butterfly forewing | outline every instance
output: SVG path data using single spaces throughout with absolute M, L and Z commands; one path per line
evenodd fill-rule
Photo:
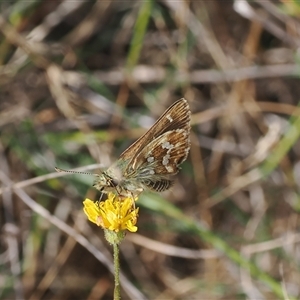
M 183 98 L 178 100 L 172 104 L 154 124 L 146 133 L 130 146 L 120 155 L 120 159 L 122 159 L 125 161 L 134 159 L 135 155 L 148 144 L 153 140 L 164 133 L 168 131 L 174 130 L 180 128 L 185 129 L 188 133 L 190 130 L 190 112 L 188 102 Z M 130 165 L 130 163 L 127 164 Z

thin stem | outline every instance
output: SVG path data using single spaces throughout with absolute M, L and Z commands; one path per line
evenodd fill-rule
M 121 299 L 120 294 L 120 281 L 119 274 L 120 270 L 119 257 L 119 245 L 118 243 L 114 243 L 113 245 L 114 257 L 115 278 L 114 296 L 114 300 L 119 300 Z

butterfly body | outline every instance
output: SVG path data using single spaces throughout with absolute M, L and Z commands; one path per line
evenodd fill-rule
M 125 174 L 121 173 L 126 163 L 119 160 L 105 171 L 100 174 L 95 174 L 96 178 L 93 185 L 95 188 L 105 193 L 112 192 L 116 192 L 121 195 L 126 197 L 126 196 L 142 192 L 143 190 L 139 185 L 139 183 L 135 181 L 135 177 L 129 177 Z

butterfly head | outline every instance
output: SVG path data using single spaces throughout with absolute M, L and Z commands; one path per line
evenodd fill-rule
M 97 190 L 101 191 L 106 192 L 112 189 L 116 189 L 119 183 L 118 180 L 115 179 L 111 177 L 105 172 L 104 172 L 100 174 L 93 174 L 97 177 L 96 178 L 94 181 L 93 185 Z

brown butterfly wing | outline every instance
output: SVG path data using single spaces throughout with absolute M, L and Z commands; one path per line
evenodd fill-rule
M 178 171 L 178 166 L 186 159 L 189 152 L 190 146 L 189 132 L 184 129 L 176 129 L 162 134 L 142 149 L 131 162 L 129 167 L 129 171 L 134 171 L 137 178 L 143 177 L 143 175 L 155 177 L 164 177 L 167 175 L 175 175 Z
M 168 179 L 170 175 L 175 175 L 179 170 L 179 166 L 186 158 L 188 154 L 190 146 L 189 132 L 184 129 L 176 129 L 164 133 L 151 142 L 140 151 L 138 155 L 134 158 L 128 166 L 125 175 L 127 179 L 131 178 L 139 182 L 144 186 L 150 189 L 158 191 L 163 191 L 169 188 L 172 184 L 172 180 Z
M 124 161 L 128 161 L 127 169 L 131 166 L 131 161 L 135 159 L 136 155 L 147 145 L 161 135 L 166 132 L 178 129 L 183 129 L 189 132 L 190 128 L 190 111 L 188 103 L 183 97 L 172 104 L 155 123 L 148 131 L 135 142 L 130 146 L 120 155 L 120 159 Z

